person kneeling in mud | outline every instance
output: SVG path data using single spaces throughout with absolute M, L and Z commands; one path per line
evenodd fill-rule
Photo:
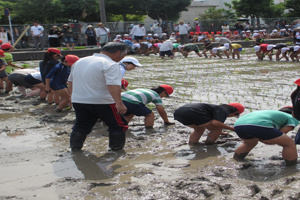
M 234 128 L 229 126 L 224 123 L 227 117 L 231 117 L 238 116 L 244 111 L 244 106 L 239 103 L 233 103 L 218 105 L 202 103 L 190 103 L 192 104 L 187 104 L 175 110 L 174 119 L 185 125 L 194 129 L 190 136 L 189 141 L 189 145 L 197 144 L 205 130 L 207 129 L 210 131 L 204 144 L 214 144 L 221 134 L 228 134 L 221 130 L 226 129 L 234 131 Z
M 208 58 L 212 58 L 212 56 L 216 57 L 217 56 L 220 58 L 222 58 L 221 53 L 224 52 L 224 53 L 227 57 L 229 60 L 229 52 L 228 52 L 226 47 L 222 46 L 220 47 L 214 47 L 212 50 L 213 54 Z
M 168 120 L 167 113 L 165 112 L 161 98 L 165 97 L 169 97 L 173 92 L 173 88 L 171 86 L 167 85 L 161 85 L 150 90 L 151 89 L 136 89 L 127 91 L 122 93 L 121 95 L 123 102 L 123 104 L 127 107 L 127 111 L 124 116 L 125 120 L 129 123 L 131 120 L 135 115 L 140 116 L 145 116 L 145 127 L 148 128 L 152 128 L 154 124 L 154 114 L 150 109 L 145 106 L 146 105 L 151 102 L 154 103 L 159 114 L 164 121 L 165 125 L 171 125 L 175 123 L 172 123 Z
M 233 158 L 239 161 L 243 160 L 256 145 L 257 145 L 258 141 L 270 145 L 277 144 L 283 147 L 282 156 L 285 161 L 286 165 L 292 165 L 297 163 L 297 150 L 293 140 L 288 136 L 286 134 L 299 124 L 299 121 L 292 116 L 292 107 L 285 107 L 278 110 L 268 110 L 256 111 L 248 114 L 238 119 L 234 125 L 234 129 L 238 136 L 243 140 L 243 144 L 239 146 L 236 150 Z

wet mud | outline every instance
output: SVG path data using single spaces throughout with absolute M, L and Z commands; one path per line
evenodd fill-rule
M 102 122 L 98 122 L 86 141 L 82 152 L 71 153 L 69 147 L 69 138 L 75 118 L 73 110 L 56 113 L 54 104 L 39 102 L 37 97 L 26 99 L 21 97 L 17 90 L 8 96 L 0 95 L 0 117 L 1 121 L 0 148 L 0 200 L 5 199 L 82 199 L 86 200 L 99 199 L 171 199 L 185 200 L 196 199 L 257 199 L 261 200 L 272 199 L 300 199 L 300 182 L 299 165 L 286 167 L 281 156 L 282 147 L 276 146 L 269 146 L 259 143 L 246 158 L 246 162 L 238 162 L 232 159 L 235 149 L 242 143 L 233 131 L 220 137 L 215 145 L 204 145 L 207 131 L 198 144 L 190 147 L 187 143 L 191 129 L 177 122 L 171 126 L 166 127 L 153 106 L 149 106 L 155 113 L 155 127 L 151 130 L 143 128 L 143 117 L 135 117 L 130 124 L 126 139 L 126 145 L 123 151 L 108 151 L 108 129 Z M 175 109 L 187 103 L 195 102 L 203 102 L 217 104 L 233 102 L 239 102 L 246 106 L 245 114 L 256 110 L 275 109 L 291 104 L 289 94 L 296 88 L 293 81 L 299 78 L 299 63 L 283 62 L 257 61 L 253 49 L 246 49 L 239 60 L 213 58 L 209 59 L 200 58 L 192 52 L 185 60 L 179 53 L 175 60 L 161 60 L 155 56 L 135 56 L 145 66 L 126 73 L 125 77 L 129 82 L 129 88 L 150 88 L 156 85 L 168 84 L 173 86 L 174 92 L 170 98 L 163 100 L 169 119 L 173 121 L 173 113 Z M 38 66 L 38 60 L 29 62 L 18 62 L 18 64 L 28 64 L 32 67 Z M 236 120 L 229 118 L 225 123 L 232 126 Z M 297 128 L 287 135 L 294 138 Z

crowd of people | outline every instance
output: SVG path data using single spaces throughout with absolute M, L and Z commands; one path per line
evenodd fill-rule
M 162 99 L 170 96 L 173 92 L 173 86 L 164 84 L 151 88 L 138 88 L 131 90 L 127 90 L 128 82 L 123 77 L 127 72 L 144 66 L 137 59 L 126 55 L 130 51 L 142 50 L 155 53 L 159 50 L 161 59 L 167 55 L 172 59 L 176 50 L 180 51 L 186 58 L 193 50 L 198 56 L 202 56 L 197 45 L 188 43 L 188 27 L 180 20 L 179 27 L 179 34 L 174 34 L 159 43 L 153 41 L 158 40 L 146 34 L 143 24 L 138 25 L 133 28 L 130 34 L 116 37 L 115 41 L 103 45 L 101 52 L 81 59 L 74 55 L 62 56 L 59 48 L 49 48 L 44 54 L 44 59 L 40 61 L 38 69 L 22 69 L 22 67 L 12 64 L 13 58 L 9 52 L 14 48 L 8 43 L 2 44 L 0 52 L 1 61 L 0 76 L 2 89 L 5 81 L 5 93 L 10 94 L 13 85 L 17 86 L 22 96 L 27 97 L 39 94 L 41 101 L 46 101 L 50 104 L 56 103 L 56 112 L 63 112 L 74 107 L 76 120 L 70 139 L 70 146 L 73 152 L 81 151 L 86 138 L 100 118 L 108 127 L 109 135 L 109 147 L 113 150 L 123 149 L 126 141 L 125 132 L 128 128 L 128 124 L 134 116 L 144 116 L 144 123 L 146 130 L 154 127 L 154 112 L 145 105 L 154 103 L 157 111 L 163 120 L 165 125 L 172 125 L 176 123 L 170 121 L 164 108 Z M 293 106 L 281 108 L 277 111 L 273 110 L 257 111 L 243 116 L 237 120 L 233 127 L 224 123 L 227 117 L 238 117 L 245 109 L 243 105 L 237 102 L 218 105 L 203 103 L 193 103 L 184 105 L 175 110 L 173 119 L 193 129 L 189 139 L 190 146 L 198 143 L 205 130 L 210 131 L 204 144 L 214 144 L 221 134 L 229 134 L 222 129 L 235 131 L 244 143 L 235 150 L 234 159 L 243 160 L 256 145 L 260 141 L 266 144 L 277 144 L 283 147 L 282 155 L 287 165 L 297 164 L 297 151 L 294 141 L 285 134 L 292 130 L 299 124 L 300 116 L 299 96 L 300 92 L 300 79 L 295 82 L 298 86 L 291 96 Z M 300 26 L 296 30 L 296 46 L 289 50 L 283 48 L 288 48 L 281 45 L 275 45 L 263 44 L 263 38 L 258 32 L 253 35 L 254 40 L 257 44 L 254 48 L 259 59 L 267 54 L 271 60 L 273 49 L 277 49 L 276 60 L 281 60 L 280 55 L 287 57 L 286 52 L 292 51 L 290 57 L 299 61 L 300 46 Z M 226 37 L 217 37 L 213 39 L 219 42 L 219 47 L 212 48 L 211 40 L 200 35 L 196 42 L 204 42 L 205 50 L 201 53 L 208 58 L 206 52 L 210 50 L 211 56 L 220 56 L 223 51 L 228 58 L 232 51 L 232 58 L 240 58 L 241 44 L 233 43 Z M 298 131 L 295 143 L 300 144 L 300 131 Z M 13 71 L 12 67 L 21 68 Z M 26 88 L 32 89 L 28 94 Z

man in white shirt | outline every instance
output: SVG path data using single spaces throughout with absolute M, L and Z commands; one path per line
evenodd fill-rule
M 70 89 L 72 93 L 71 99 L 75 110 L 76 122 L 71 133 L 70 144 L 72 151 L 80 151 L 87 136 L 91 131 L 98 119 L 103 120 L 109 128 L 109 147 L 113 150 L 118 150 L 123 148 L 125 144 L 125 131 L 128 129 L 127 122 L 122 115 L 126 113 L 127 109 L 124 105 L 121 98 L 121 71 L 118 62 L 124 58 L 127 53 L 127 45 L 124 43 L 109 42 L 103 47 L 100 54 L 96 54 L 78 60 L 72 67 L 71 73 L 68 80 Z
M 33 24 L 34 26 L 31 27 L 31 34 L 33 38 L 36 49 L 37 50 L 39 50 L 39 43 L 41 46 L 41 50 L 44 50 L 44 45 L 43 36 L 44 28 L 37 23 L 39 22 L 34 21 Z
M 132 38 L 138 42 L 140 42 L 140 40 L 144 40 L 145 36 L 146 36 L 146 32 L 145 29 L 144 24 L 140 24 L 138 25 L 133 27 L 133 28 L 130 33 L 130 37 L 131 36 L 135 38 Z
M 187 44 L 188 42 L 188 32 L 190 28 L 189 27 L 186 23 L 185 25 L 183 20 L 180 20 L 179 23 L 179 33 L 180 41 L 181 45 Z
M 108 41 L 108 36 L 109 30 L 104 27 L 105 24 L 99 23 L 97 26 L 99 27 L 95 29 L 96 33 L 96 35 L 98 42 L 101 46 L 104 46 Z
M 162 31 L 161 24 L 157 24 L 157 27 L 154 27 L 153 32 L 153 33 L 158 35 L 159 38 L 161 38 L 163 33 Z

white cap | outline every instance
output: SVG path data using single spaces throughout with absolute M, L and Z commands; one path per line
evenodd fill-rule
M 288 28 L 288 30 L 291 30 L 291 28 Z
M 294 49 L 294 51 L 298 51 L 300 48 L 300 46 L 295 46 Z
M 217 53 L 219 49 L 220 48 L 214 47 L 212 50 L 213 53 Z
M 178 50 L 182 50 L 180 49 L 185 47 L 185 45 L 184 45 L 179 45 L 178 48 L 177 46 Z
M 259 30 L 259 32 L 263 32 L 263 30 Z
M 271 32 L 277 32 L 279 31 L 275 29 Z
M 138 43 L 134 43 L 132 46 L 135 48 L 140 49 L 141 47 L 142 46 Z
M 253 37 L 259 36 L 261 34 L 255 33 L 254 32 Z
M 165 33 L 161 34 L 164 35 L 168 35 Z
M 285 53 L 287 51 L 291 49 L 287 47 L 283 47 L 281 50 L 281 53 Z
M 153 35 L 150 33 L 146 35 L 151 36 Z
M 228 50 L 230 45 L 229 43 L 225 43 L 224 46 L 224 48 L 225 46 Z
M 199 37 L 198 38 L 198 42 L 202 40 L 203 39 L 205 38 L 201 36 Z
M 245 31 L 242 31 L 242 33 L 245 33 Z
M 261 47 L 257 45 L 255 47 L 254 45 L 254 49 L 256 52 L 260 51 L 260 49 Z
M 124 34 L 124 36 L 128 37 L 130 35 L 128 34 Z
M 120 62 L 123 62 L 121 63 L 126 62 L 130 62 L 139 67 L 143 67 L 143 65 L 141 65 L 137 59 L 133 57 L 127 57 L 123 58 Z
M 257 30 L 252 31 L 255 33 L 256 33 L 260 32 Z
M 173 38 L 169 38 L 167 41 L 174 43 L 178 42 L 177 41 L 177 40 Z
M 281 31 L 286 31 L 286 29 L 282 29 L 279 31 L 283 32 Z
M 250 33 L 252 31 L 248 30 L 246 32 Z
M 150 42 L 148 45 L 148 48 L 151 48 L 152 46 L 152 44 Z
M 120 35 L 116 35 L 116 39 L 117 38 L 123 37 Z
M 261 30 L 264 32 L 266 32 L 266 29 Z
M 154 36 L 158 36 L 158 34 L 154 34 Z
M 277 46 L 275 45 L 268 45 L 267 48 L 268 51 L 274 48 L 275 47 Z
M 219 36 L 218 38 L 217 36 L 215 39 L 216 42 L 219 42 L 220 40 Z

